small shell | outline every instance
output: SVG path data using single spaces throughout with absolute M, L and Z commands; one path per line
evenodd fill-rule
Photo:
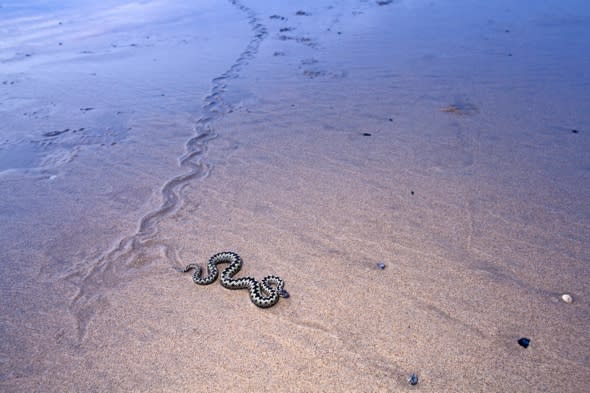
M 561 298 L 561 300 L 568 304 L 574 303 L 573 302 L 573 297 L 569 294 L 565 293 L 567 294 L 562 294 L 560 298 Z
M 381 262 L 378 262 L 376 265 L 378 268 L 382 270 L 385 269 L 386 266 L 385 263 Z
M 418 381 L 418 376 L 414 373 L 412 373 L 407 380 L 408 383 L 413 386 L 418 384 L 419 380 Z

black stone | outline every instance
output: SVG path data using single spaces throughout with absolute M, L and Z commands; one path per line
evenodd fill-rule
M 370 133 L 369 133 L 366 132 L 361 135 L 365 136 L 372 136 L 372 134 Z
M 530 339 L 526 338 L 521 338 L 518 340 L 518 344 L 525 348 L 527 348 L 528 347 L 530 343 Z

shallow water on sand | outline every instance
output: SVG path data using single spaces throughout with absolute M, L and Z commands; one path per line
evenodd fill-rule
M 580 391 L 589 382 L 588 319 L 589 161 L 590 118 L 584 103 L 590 101 L 589 7 L 578 1 L 515 5 L 511 2 L 381 1 L 350 0 L 278 5 L 260 1 L 212 2 L 74 3 L 43 9 L 3 2 L 0 30 L 11 38 L 0 43 L 0 195 L 0 308 L 0 387 L 9 391 L 403 391 L 415 389 L 405 382 L 411 373 L 418 373 L 421 391 Z M 198 287 L 172 268 L 205 260 L 221 250 L 237 251 L 245 260 L 243 276 L 283 276 L 292 296 L 267 311 L 255 308 L 244 291 L 227 291 L 220 286 Z M 572 305 L 559 301 L 562 291 L 575 295 Z M 532 339 L 528 350 L 515 343 L 523 335 Z

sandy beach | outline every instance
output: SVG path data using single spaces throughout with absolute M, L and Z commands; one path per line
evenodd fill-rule
M 58 5 L 32 2 L 0 2 L 0 77 L 0 392 L 584 392 L 590 383 L 590 154 L 590 6 L 575 0 L 522 4 L 500 0 L 303 1 L 293 5 L 257 0 L 184 2 L 151 0 L 143 2 L 64 2 Z M 192 262 L 205 266 L 212 254 L 233 250 L 243 258 L 242 277 L 281 276 L 290 295 L 266 310 L 253 305 L 246 290 L 228 290 L 218 283 L 202 287 L 177 270 Z

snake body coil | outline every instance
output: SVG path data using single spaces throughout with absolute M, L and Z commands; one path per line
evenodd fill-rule
M 195 283 L 201 285 L 208 285 L 214 282 L 218 275 L 218 270 L 217 265 L 223 263 L 229 263 L 228 267 L 224 269 L 221 275 L 221 285 L 226 288 L 231 289 L 243 289 L 248 288 L 251 300 L 256 306 L 263 308 L 267 308 L 276 304 L 280 297 L 288 297 L 288 293 L 284 289 L 284 282 L 281 278 L 271 275 L 263 278 L 260 282 L 251 277 L 231 278 L 240 271 L 243 262 L 240 256 L 233 252 L 222 252 L 214 255 L 210 258 L 207 265 L 208 271 L 208 276 L 202 277 L 201 273 L 201 267 L 196 264 L 190 264 L 180 271 L 184 273 L 194 269 L 192 278 Z

